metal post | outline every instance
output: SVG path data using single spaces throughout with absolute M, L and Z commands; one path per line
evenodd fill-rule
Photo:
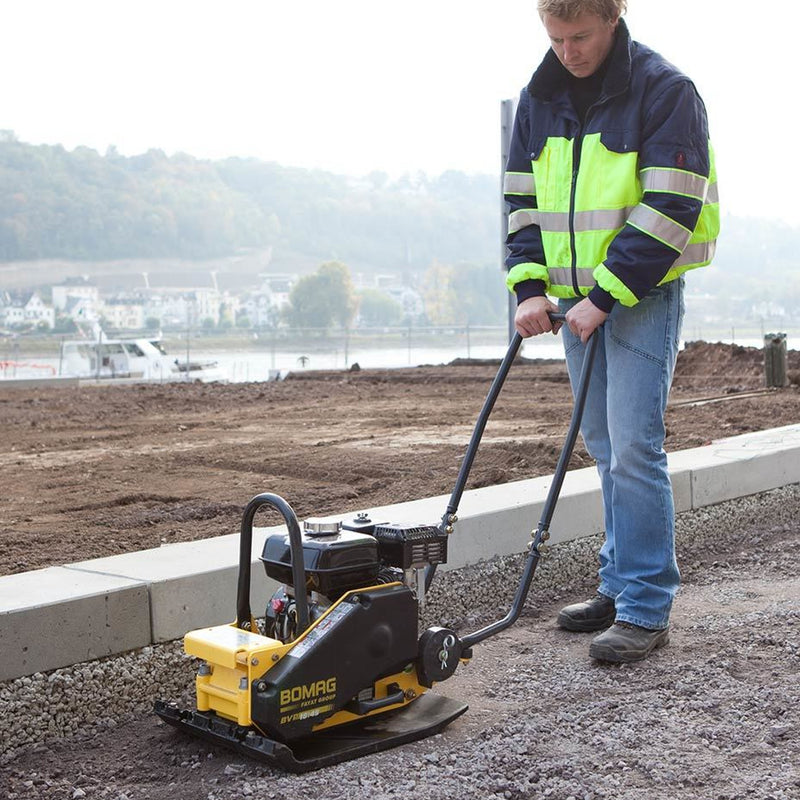
M 764 338 L 764 359 L 766 383 L 767 388 L 776 387 L 781 388 L 787 385 L 787 356 L 786 333 L 779 333 L 775 334 L 769 333 Z
M 98 342 L 96 356 L 96 380 L 99 380 L 100 376 L 100 372 L 102 360 L 102 345 L 103 333 L 102 328 L 99 328 L 98 333 Z
M 501 232 L 501 257 L 500 261 L 502 272 L 506 271 L 505 262 L 507 254 L 506 240 L 508 233 L 508 208 L 504 198 L 503 185 L 510 149 L 516 105 L 516 100 L 506 99 L 501 102 L 501 155 L 500 188 Z M 510 342 L 515 333 L 514 320 L 516 305 L 516 300 L 512 293 L 508 293 L 508 338 Z
M 188 382 L 189 376 L 190 346 L 191 332 L 191 314 L 189 301 L 187 297 L 186 304 L 186 316 L 187 320 L 186 343 L 186 355 L 185 378 Z

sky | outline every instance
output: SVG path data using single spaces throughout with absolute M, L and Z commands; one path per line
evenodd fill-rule
M 359 176 L 379 169 L 393 176 L 422 171 L 434 176 L 450 168 L 470 173 L 500 174 L 500 101 L 518 96 L 549 45 L 532 0 L 407 0 L 399 3 L 359 0 L 135 0 L 10 0 L 4 4 L 0 38 L 0 129 L 11 130 L 24 142 L 92 147 L 102 154 L 112 145 L 125 156 L 156 148 L 211 159 L 239 156 Z M 794 0 L 773 0 L 763 16 L 746 0 L 630 0 L 626 18 L 634 38 L 658 50 L 692 78 L 706 103 L 717 158 L 723 214 L 774 216 L 800 226 L 800 203 L 795 202 L 800 165 L 796 146 L 800 5 Z

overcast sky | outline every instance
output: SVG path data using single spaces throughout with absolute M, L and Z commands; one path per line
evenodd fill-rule
M 10 0 L 4 4 L 0 34 L 0 128 L 13 130 L 25 142 L 90 146 L 103 154 L 110 144 L 127 156 L 155 148 L 209 159 L 237 155 L 355 175 L 381 169 L 393 175 L 421 170 L 433 175 L 448 169 L 495 174 L 499 169 L 499 101 L 517 96 L 548 46 L 532 0 L 406 0 L 394 4 L 373 0 L 135 0 Z M 795 0 L 773 0 L 759 16 L 757 5 L 743 0 L 629 0 L 628 24 L 635 38 L 657 49 L 693 78 L 708 107 L 712 137 L 717 151 L 723 212 L 745 215 L 777 215 L 800 226 L 800 205 L 797 201 L 798 65 L 800 6 Z

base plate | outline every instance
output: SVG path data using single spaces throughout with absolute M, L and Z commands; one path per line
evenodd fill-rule
M 179 709 L 176 704 L 160 700 L 155 703 L 155 713 L 167 723 L 185 732 L 253 758 L 295 773 L 307 772 L 425 738 L 440 732 L 451 722 L 467 710 L 468 705 L 440 695 L 426 693 L 402 709 L 373 716 L 357 722 L 324 730 L 288 744 L 269 739 L 253 728 L 240 726 L 211 712 L 201 712 Z

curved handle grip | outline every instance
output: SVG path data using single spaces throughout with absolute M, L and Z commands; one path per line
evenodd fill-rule
M 277 494 L 263 493 L 252 498 L 245 509 L 241 524 L 236 627 L 243 628 L 250 625 L 251 618 L 250 597 L 252 538 L 253 519 L 258 509 L 265 505 L 271 506 L 280 512 L 286 522 L 289 536 L 292 574 L 295 590 L 295 600 L 297 612 L 298 634 L 306 630 L 309 624 L 309 613 L 305 583 L 305 574 L 301 531 L 296 515 L 290 505 Z

